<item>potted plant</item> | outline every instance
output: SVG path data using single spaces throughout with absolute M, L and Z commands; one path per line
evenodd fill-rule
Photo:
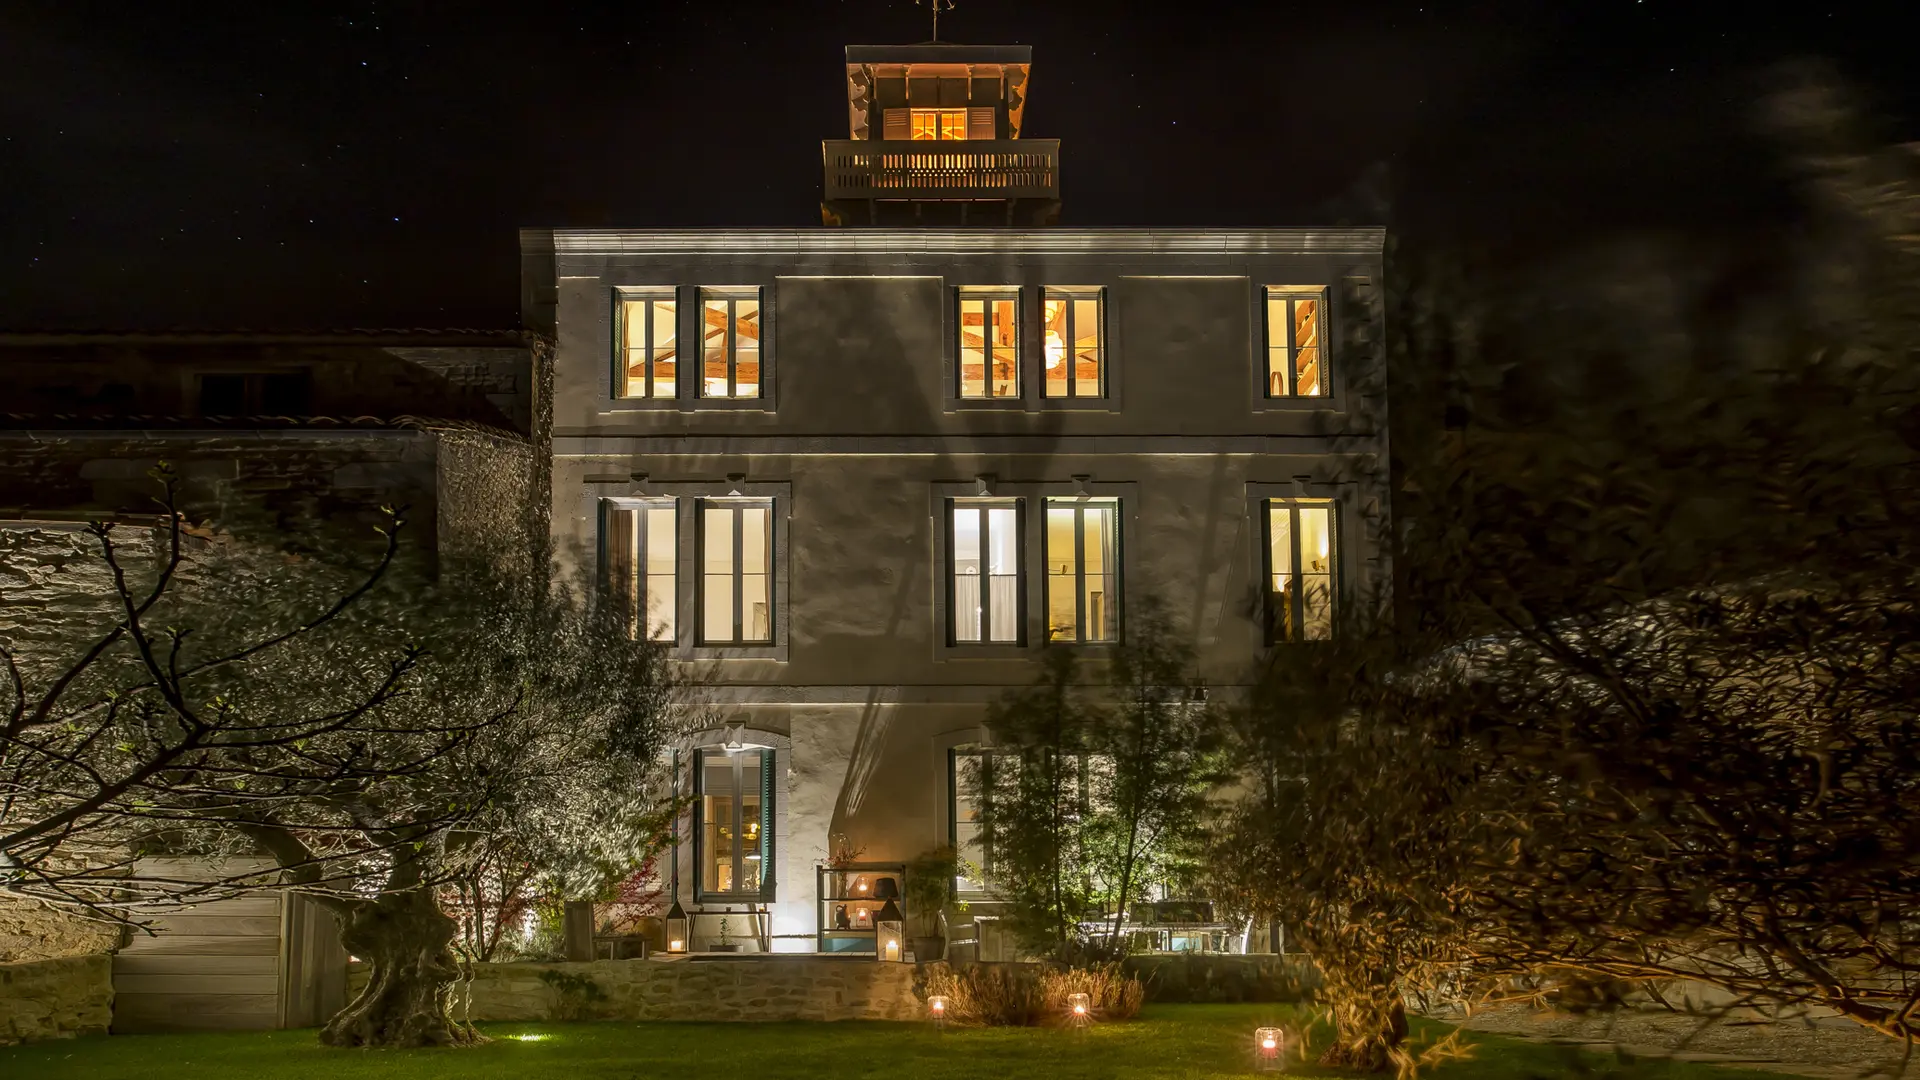
M 741 945 L 731 940 L 730 922 L 727 916 L 723 915 L 719 927 L 719 936 L 718 941 L 710 945 L 709 949 L 714 952 L 725 953 L 734 953 L 740 951 Z
M 852 846 L 845 834 L 836 834 L 832 839 L 830 856 L 827 864 L 830 869 L 828 888 L 834 896 L 848 896 L 847 868 L 858 861 L 866 848 Z
M 958 873 L 958 858 L 954 847 L 943 845 L 924 852 L 907 864 L 904 891 L 913 925 L 913 945 L 915 958 L 922 963 L 944 959 L 946 944 L 944 930 L 944 908 L 952 897 L 954 876 Z

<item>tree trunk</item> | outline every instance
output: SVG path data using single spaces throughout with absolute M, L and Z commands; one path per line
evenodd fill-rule
M 478 1041 L 479 1035 L 451 1021 L 447 1002 L 458 972 L 450 947 L 458 929 L 454 920 L 443 913 L 429 890 L 415 889 L 382 894 L 377 900 L 359 903 L 343 922 L 342 940 L 350 954 L 370 964 L 370 977 L 359 996 L 324 1026 L 319 1037 L 324 1044 L 345 1047 L 415 1047 L 463 1045 Z

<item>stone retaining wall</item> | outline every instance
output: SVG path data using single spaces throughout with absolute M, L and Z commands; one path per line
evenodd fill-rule
M 0 897 L 0 965 L 113 952 L 121 946 L 125 935 L 119 926 L 83 919 L 27 901 Z
M 106 1033 L 111 1022 L 113 994 L 109 956 L 92 955 L 0 965 L 0 1045 Z
M 557 963 L 475 964 L 471 993 L 471 1019 L 506 1021 L 585 1019 L 684 1021 L 770 1021 L 915 1020 L 921 1018 L 916 965 L 808 956 L 737 960 L 652 959 Z M 349 995 L 357 994 L 367 976 L 363 965 L 355 964 L 349 976 Z

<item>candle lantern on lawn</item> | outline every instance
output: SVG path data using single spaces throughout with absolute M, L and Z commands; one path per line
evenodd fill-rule
M 1067 1001 L 1069 1022 L 1075 1025 L 1083 1025 L 1089 1023 L 1092 1017 L 1090 995 L 1083 993 L 1069 994 Z
M 883 961 L 905 961 L 904 936 L 904 919 L 901 911 L 892 899 L 888 899 L 874 919 L 875 931 L 876 959 Z
M 1259 1071 L 1283 1072 L 1286 1050 L 1286 1041 L 1283 1029 L 1275 1027 L 1256 1028 L 1254 1040 L 1256 1061 Z
M 937 1028 L 943 1028 L 946 1024 L 950 1000 L 946 995 L 930 995 L 927 1000 L 929 1018 Z

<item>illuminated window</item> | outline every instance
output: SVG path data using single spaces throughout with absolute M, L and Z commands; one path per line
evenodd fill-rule
M 953 883 L 957 892 L 978 897 L 991 891 L 990 881 L 995 863 L 996 830 L 990 825 L 993 807 L 1012 805 L 1022 798 L 1021 780 L 1024 764 L 1019 751 L 964 744 L 949 751 L 949 838 L 961 865 Z M 1112 790 L 1113 760 L 1105 755 L 1076 755 L 1061 763 L 1069 797 L 1088 810 L 1110 808 L 1111 800 L 1103 798 L 1100 792 Z
M 968 292 L 960 294 L 959 397 L 965 399 L 1011 398 L 1019 396 L 1018 345 L 1019 337 L 1018 292 Z
M 1020 508 L 1017 500 L 957 499 L 949 501 L 950 641 L 955 644 L 1018 644 L 1022 639 L 1022 578 L 1020 551 Z
M 617 396 L 624 399 L 673 398 L 676 392 L 677 358 L 677 306 L 672 289 L 641 293 L 623 292 L 618 302 L 620 357 Z
M 964 140 L 968 138 L 968 110 L 964 108 L 930 109 L 915 108 L 910 111 L 911 140 Z
M 714 746 L 694 751 L 696 897 L 771 899 L 774 818 L 772 790 L 775 751 L 767 749 L 728 750 Z
M 1049 288 L 1044 293 L 1042 313 L 1043 335 L 1043 395 L 1048 398 L 1099 397 L 1104 393 L 1104 365 L 1102 323 L 1102 290 Z
M 1328 639 L 1332 636 L 1335 607 L 1335 546 L 1333 503 L 1327 502 L 1266 501 L 1267 603 L 1269 638 L 1273 643 Z
M 1117 641 L 1119 620 L 1118 505 L 1112 501 L 1092 501 L 1076 499 L 1048 499 L 1045 540 L 1049 641 L 1092 643 Z
M 1268 286 L 1265 291 L 1267 358 L 1266 374 L 1267 396 L 1271 398 L 1324 396 L 1328 393 L 1323 328 L 1326 290 Z
M 771 500 L 711 499 L 699 502 L 700 614 L 700 639 L 703 644 L 770 644 L 773 640 L 773 504 Z
M 761 298 L 759 289 L 703 289 L 701 293 L 703 341 L 701 396 L 707 398 L 756 398 L 761 396 L 762 369 Z
M 954 880 L 955 891 L 964 895 L 986 894 L 992 865 L 992 851 L 982 813 L 991 805 L 996 788 L 1017 777 L 1019 762 L 1016 755 L 994 753 L 973 745 L 954 748 L 949 753 L 949 842 L 954 848 L 961 866 Z
M 602 502 L 602 547 L 605 580 L 609 594 L 619 599 L 628 624 L 629 635 L 663 643 L 677 640 L 677 513 L 673 499 L 650 500 Z

